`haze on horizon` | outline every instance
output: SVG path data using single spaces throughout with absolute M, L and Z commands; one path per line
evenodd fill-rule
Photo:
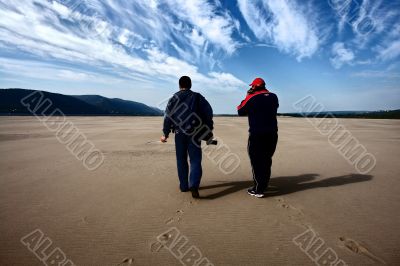
M 222 1 L 146 0 L 125 1 L 97 0 L 37 0 L 15 1 L 0 0 L 0 88 L 37 89 L 70 95 L 93 94 L 136 101 L 155 106 L 177 90 L 177 79 L 183 75 L 192 76 L 193 90 L 201 92 L 211 103 L 216 113 L 235 113 L 237 105 L 244 96 L 252 79 L 259 76 L 265 79 L 270 90 L 278 94 L 280 101 L 280 112 L 293 112 L 292 103 L 311 93 L 330 111 L 343 110 L 371 110 L 400 109 L 400 2 L 385 0 L 352 0 L 347 7 L 339 6 L 344 1 L 332 0 L 288 0 Z

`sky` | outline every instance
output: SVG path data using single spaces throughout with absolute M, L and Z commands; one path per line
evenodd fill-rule
M 178 90 L 178 78 L 186 74 L 192 78 L 193 90 L 201 93 L 208 99 L 216 113 L 236 113 L 236 107 L 244 97 L 252 80 L 261 76 L 266 82 L 267 88 L 278 95 L 280 102 L 279 112 L 293 112 L 293 103 L 308 95 L 313 95 L 328 111 L 349 110 L 375 110 L 400 109 L 400 0 L 149 0 L 0 0 L 0 88 L 21 88 L 42 90 L 70 95 L 93 94 L 136 101 L 162 108 L 165 100 Z

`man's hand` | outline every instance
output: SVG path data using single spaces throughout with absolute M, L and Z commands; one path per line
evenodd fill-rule
M 168 138 L 169 137 L 163 136 L 162 135 L 160 140 L 162 143 L 166 143 Z

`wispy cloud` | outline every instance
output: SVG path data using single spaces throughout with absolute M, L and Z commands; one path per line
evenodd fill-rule
M 83 70 L 78 70 L 73 68 L 40 62 L 36 61 L 15 59 L 10 59 L 0 58 L 0 72 L 4 75 L 18 77 L 24 77 L 32 79 L 49 80 L 69 82 L 88 82 L 100 84 L 117 84 L 122 82 L 123 78 L 116 78 L 106 74 L 101 74 Z
M 376 78 L 395 79 L 400 79 L 400 74 L 399 72 L 395 72 L 384 70 L 364 70 L 366 71 L 361 71 L 352 73 L 351 76 L 354 77 L 368 78 L 371 79 Z
M 364 0 L 362 1 L 331 1 L 337 4 L 332 7 L 336 12 L 339 32 L 342 32 L 346 25 L 352 31 L 352 36 L 347 36 L 346 45 L 362 57 L 363 54 L 365 58 L 356 58 L 360 61 L 368 61 L 372 64 L 393 60 L 400 56 L 400 19 L 400 3 L 397 1 L 371 0 Z M 362 23 L 369 19 L 372 23 L 372 30 L 365 34 L 360 28 Z M 371 53 L 376 55 L 371 57 Z M 367 60 L 365 56 L 369 57 Z
M 229 54 L 231 54 L 238 48 L 238 43 L 232 36 L 235 30 L 234 20 L 231 16 L 228 11 L 219 11 L 217 14 L 217 7 L 209 2 L 202 0 L 193 0 L 189 1 L 185 0 L 167 0 L 170 9 L 176 17 L 192 26 L 192 28 L 189 36 L 193 44 L 203 45 L 204 43 L 199 37 L 203 36 L 209 42 L 224 50 Z
M 351 64 L 355 58 L 354 52 L 344 46 L 346 45 L 345 44 L 341 42 L 337 42 L 333 44 L 332 49 L 332 56 L 330 60 L 334 68 L 338 69 L 342 67 L 343 65 L 347 64 Z
M 382 46 L 377 47 L 379 58 L 385 61 L 395 59 L 399 57 L 400 55 L 400 38 L 397 40 L 395 40 L 391 42 L 386 45 Z
M 400 65 L 397 63 L 393 63 L 384 68 L 373 69 L 373 70 L 369 69 L 365 69 L 357 71 L 351 72 L 350 76 L 359 78 L 368 79 L 378 79 L 382 81 L 394 81 L 400 79 Z
M 203 46 L 205 51 L 223 50 L 227 53 L 232 53 L 236 49 L 235 42 L 230 36 L 233 30 L 229 23 L 229 15 L 216 15 L 214 8 L 211 4 L 204 5 L 200 1 L 185 13 L 192 16 L 178 20 L 173 14 L 160 16 L 162 7 L 157 1 L 101 1 L 92 0 L 84 5 L 72 5 L 73 1 L 56 2 L 43 0 L 25 1 L 16 3 L 0 0 L 1 7 L 0 14 L 0 42 L 16 52 L 21 51 L 34 57 L 53 62 L 68 62 L 72 64 L 79 64 L 102 71 L 106 70 L 111 71 L 115 77 L 128 78 L 139 81 L 156 80 L 175 82 L 177 77 L 183 74 L 191 75 L 194 79 L 202 85 L 220 89 L 233 90 L 245 84 L 229 73 L 201 72 L 196 65 L 189 63 L 185 58 L 184 50 L 179 51 L 180 44 L 186 49 Z M 83 79 L 87 76 L 66 71 L 58 73 L 60 78 Z M 175 55 L 165 46 L 171 46 L 179 52 Z M 167 8 L 178 3 L 167 2 Z M 140 17 L 134 12 L 146 11 Z M 106 16 L 105 10 L 115 14 Z M 227 85 L 226 77 L 230 77 Z M 98 25 L 102 25 L 100 32 Z
M 0 0 L 0 74 L 2 87 L 17 84 L 52 90 L 66 92 L 70 90 L 85 91 L 156 103 L 176 89 L 178 76 L 187 75 L 193 78 L 194 89 L 207 93 L 217 110 L 233 112 L 232 108 L 245 92 L 248 85 L 240 79 L 252 79 L 252 72 L 270 76 L 277 88 L 282 87 L 286 92 L 290 82 L 280 73 L 280 69 L 297 70 L 300 76 L 296 78 L 301 86 L 303 66 L 313 71 L 328 61 L 336 69 L 342 69 L 333 74 L 355 77 L 354 82 L 361 86 L 373 84 L 385 80 L 395 87 L 399 68 L 389 69 L 388 65 L 398 63 L 400 55 L 400 2 L 383 0 L 335 1 L 301 0 L 239 0 L 235 1 L 207 0 L 28 0 L 19 1 Z M 358 23 L 363 17 L 370 17 L 374 23 L 374 30 L 368 34 L 360 34 L 351 22 Z M 327 2 L 346 3 L 358 3 L 358 7 L 341 16 Z M 280 60 L 278 69 L 264 73 L 265 69 L 253 63 L 255 58 L 262 60 Z M 303 83 L 319 89 L 328 86 L 322 75 Z M 287 56 L 298 59 L 298 65 L 286 59 Z
M 320 43 L 318 32 L 316 25 L 316 13 L 313 13 L 312 10 L 305 10 L 293 0 L 284 0 L 280 1 L 266 0 L 246 1 L 248 0 L 238 0 L 238 6 L 245 20 L 257 39 L 266 43 L 274 45 L 280 50 L 286 53 L 295 55 L 299 61 L 306 57 L 310 57 L 318 50 Z
M 400 21 L 399 23 L 393 26 L 380 44 L 373 48 L 378 53 L 378 58 L 383 61 L 390 61 L 395 59 L 399 57 L 400 55 Z

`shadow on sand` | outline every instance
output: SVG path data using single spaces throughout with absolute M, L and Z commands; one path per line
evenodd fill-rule
M 356 174 L 352 174 L 334 177 L 326 178 L 319 180 L 315 180 L 320 176 L 317 174 L 305 174 L 297 176 L 286 176 L 271 178 L 266 196 L 268 197 L 273 196 L 279 196 L 315 188 L 332 187 L 361 182 L 364 182 L 372 180 L 373 176 L 369 175 Z M 203 191 L 201 199 L 214 199 L 228 195 L 248 188 L 253 185 L 253 181 L 237 181 L 233 182 L 222 182 L 218 184 L 205 186 L 204 186 L 199 189 Z M 204 190 L 212 189 L 215 188 L 226 188 L 223 190 L 213 194 L 207 195 Z

